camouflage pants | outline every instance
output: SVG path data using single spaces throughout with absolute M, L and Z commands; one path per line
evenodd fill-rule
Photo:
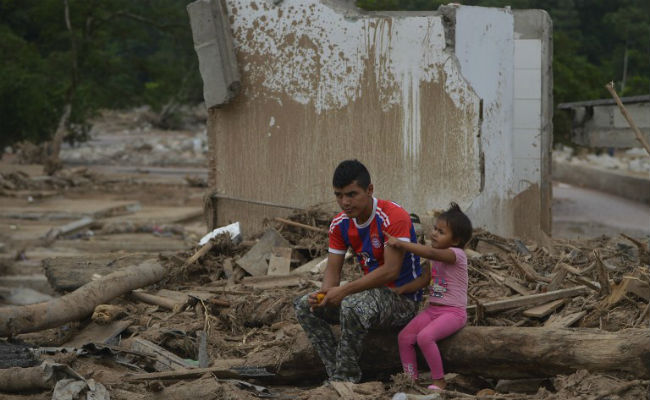
M 312 312 L 307 300 L 308 295 L 297 298 L 294 302 L 297 318 L 324 364 L 328 375 L 331 380 L 359 382 L 361 378 L 361 371 L 359 364 L 364 339 L 369 329 L 374 328 L 388 328 L 404 326 L 416 315 L 418 303 L 396 293 L 385 287 L 371 289 L 350 295 L 344 298 L 340 307 L 333 307 L 317 308 Z M 340 323 L 341 335 L 338 344 L 329 323 Z

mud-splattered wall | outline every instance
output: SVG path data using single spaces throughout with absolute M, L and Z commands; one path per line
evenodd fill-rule
M 482 118 L 481 99 L 471 81 L 464 75 L 453 45 L 456 35 L 452 8 L 444 12 L 362 14 L 342 3 L 289 0 L 281 2 L 228 0 L 226 4 L 233 35 L 233 42 L 241 76 L 241 92 L 233 102 L 210 111 L 208 132 L 211 152 L 210 186 L 222 198 L 217 205 L 217 224 L 240 220 L 246 233 L 257 227 L 263 217 L 287 213 L 287 209 L 268 205 L 273 204 L 302 208 L 318 205 L 336 209 L 330 181 L 333 170 L 342 159 L 357 158 L 365 163 L 371 171 L 377 197 L 395 200 L 411 212 L 422 214 L 453 201 L 472 209 L 473 217 L 496 233 L 512 233 L 512 217 L 504 223 L 493 213 L 496 202 L 504 213 L 514 194 L 510 192 L 512 177 L 511 149 L 495 156 L 505 160 L 483 160 L 482 143 L 500 141 L 508 145 L 512 123 L 512 15 L 506 10 L 493 11 L 479 16 L 494 28 L 482 34 L 483 40 L 506 58 L 491 66 L 481 79 L 491 86 L 489 107 Z M 497 185 L 481 203 L 482 207 L 472 206 L 484 191 L 486 164 L 490 165 L 490 182 Z M 509 32 L 511 39 L 499 44 L 504 32 Z

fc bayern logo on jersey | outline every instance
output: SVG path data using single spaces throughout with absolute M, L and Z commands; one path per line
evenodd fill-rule
M 381 246 L 381 242 L 378 237 L 372 237 L 371 242 L 373 247 L 376 248 L 380 248 Z

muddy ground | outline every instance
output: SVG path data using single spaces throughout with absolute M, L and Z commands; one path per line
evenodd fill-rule
M 284 399 L 390 399 L 398 393 L 431 396 L 422 384 L 409 384 L 399 372 L 399 363 L 370 371 L 360 385 L 323 384 L 325 374 L 294 318 L 291 302 L 297 296 L 317 288 L 323 274 L 318 261 L 327 254 L 326 234 L 276 221 L 266 221 L 255 235 L 246 233 L 244 242 L 219 237 L 201 252 L 197 241 L 207 232 L 202 212 L 205 174 L 205 129 L 199 114 L 185 131 L 163 132 L 151 127 L 142 111 L 131 113 L 106 113 L 95 125 L 91 142 L 78 148 L 68 147 L 61 153 L 67 167 L 54 177 L 44 177 L 40 166 L 17 149 L 0 160 L 0 205 L 0 320 L 10 310 L 24 310 L 29 304 L 56 299 L 79 290 L 116 271 L 151 260 L 165 269 L 162 279 L 133 293 L 129 291 L 95 307 L 91 316 L 56 323 L 56 327 L 11 334 L 0 340 L 0 368 L 40 365 L 44 359 L 68 367 L 78 375 L 65 371 L 39 388 L 37 384 L 10 392 L 0 373 L 0 399 L 47 399 L 63 397 L 62 376 L 85 384 L 72 399 L 91 393 L 95 398 L 130 399 L 249 399 L 265 397 Z M 650 279 L 647 237 L 627 237 L 615 234 L 580 240 L 553 239 L 543 243 L 530 243 L 477 230 L 470 246 L 470 326 L 589 329 L 605 332 L 649 329 L 647 286 Z M 598 371 L 597 365 L 590 369 L 568 367 L 568 371 L 550 375 L 527 371 L 528 379 L 494 378 L 486 368 L 485 374 L 466 374 L 460 369 L 447 374 L 449 385 L 439 399 L 648 399 L 648 377 L 625 369 Z M 263 263 L 276 262 L 289 270 L 288 275 L 251 277 L 244 267 L 247 255 L 265 241 L 264 231 L 279 235 L 291 252 L 289 259 L 262 252 Z M 488 312 L 490 302 L 574 288 L 583 285 L 585 291 L 551 301 Z M 330 216 L 316 209 L 294 214 L 292 221 L 325 230 Z M 346 264 L 344 279 L 351 280 L 360 273 L 351 258 Z M 387 352 L 365 354 L 370 363 L 382 364 Z M 212 369 L 194 375 L 180 372 L 204 366 Z M 548 305 L 546 313 L 527 312 L 539 305 Z

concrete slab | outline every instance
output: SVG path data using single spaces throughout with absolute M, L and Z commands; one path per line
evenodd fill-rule
M 650 205 L 650 176 L 644 176 L 591 166 L 581 165 L 554 160 L 553 165 L 553 180 L 563 182 L 571 185 L 583 187 L 608 193 L 618 196 Z

